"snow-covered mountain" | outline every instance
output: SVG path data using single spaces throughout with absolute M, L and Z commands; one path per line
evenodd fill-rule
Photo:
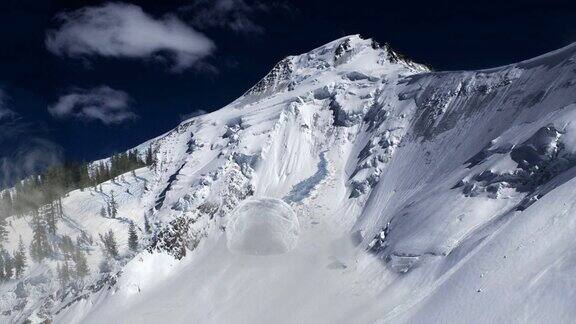
M 64 217 L 59 223 L 59 234 L 85 238 L 91 275 L 87 279 L 62 287 L 54 281 L 56 261 L 30 265 L 23 279 L 0 285 L 1 322 L 52 320 L 56 323 L 408 323 L 571 322 L 576 315 L 576 124 L 576 44 L 530 60 L 498 68 L 476 71 L 434 72 L 369 39 L 349 35 L 304 54 L 283 59 L 263 79 L 234 102 L 215 112 L 185 121 L 172 131 L 137 147 L 141 153 L 152 146 L 157 164 L 102 184 L 102 190 L 71 191 L 63 200 Z M 120 256 L 110 273 L 100 273 L 99 264 L 104 257 L 97 237 L 110 229 L 118 236 Z M 27 245 L 31 238 L 29 217 L 10 217 L 9 251 L 16 249 L 20 235 Z M 126 252 L 129 221 L 136 222 L 141 246 L 149 248 L 134 255 Z M 118 218 L 102 217 L 99 213 L 114 190 L 119 205 Z M 143 230 L 145 213 L 153 224 L 150 235 Z

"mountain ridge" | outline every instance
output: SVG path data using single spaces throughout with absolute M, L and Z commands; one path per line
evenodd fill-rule
M 103 190 L 74 191 L 63 199 L 65 220 L 60 223 L 62 234 L 79 235 L 79 229 L 95 236 L 110 228 L 118 235 L 121 251 L 126 250 L 128 222 L 136 223 L 141 240 L 141 251 L 134 255 L 123 252 L 109 272 L 96 273 L 95 268 L 104 257 L 98 242 L 85 245 L 92 271 L 89 282 L 104 282 L 97 290 L 74 283 L 76 291 L 68 294 L 37 279 L 50 277 L 57 260 L 33 267 L 19 289 L 31 294 L 41 289 L 53 292 L 50 298 L 18 297 L 16 281 L 1 287 L 8 320 L 46 318 L 65 323 L 113 321 L 131 322 L 196 321 L 205 323 L 254 322 L 366 323 L 417 322 L 567 321 L 574 315 L 568 273 L 576 266 L 569 238 L 576 228 L 572 219 L 576 134 L 571 122 L 576 117 L 575 44 L 537 58 L 487 70 L 434 72 L 422 65 L 401 59 L 388 45 L 378 46 L 355 35 L 342 38 L 303 54 L 286 58 L 243 95 L 220 110 L 184 121 L 173 130 L 136 147 L 143 153 L 151 145 L 156 163 L 153 168 L 143 168 L 102 185 Z M 249 217 L 268 204 L 271 200 L 297 216 L 298 224 L 262 223 Z M 106 219 L 97 214 L 110 198 L 111 189 L 117 193 L 119 219 Z M 263 257 L 252 255 L 254 244 L 280 244 L 282 254 Z M 16 232 L 29 236 L 25 219 L 14 219 L 9 244 L 17 243 Z M 144 232 L 144 213 L 152 224 L 152 234 Z M 251 223 L 264 231 L 261 237 L 249 231 Z M 229 248 L 230 236 L 246 245 Z M 256 209 L 246 215 L 238 212 L 247 204 Z M 25 300 L 24 308 L 16 309 Z

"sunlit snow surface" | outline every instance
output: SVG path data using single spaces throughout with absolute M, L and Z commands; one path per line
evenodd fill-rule
M 86 251 L 92 273 L 88 285 L 99 279 L 98 262 L 103 258 L 97 235 L 111 229 L 116 233 L 124 260 L 115 282 L 86 291 L 58 290 L 55 260 L 31 267 L 19 287 L 15 280 L 0 285 L 0 322 L 42 322 L 45 318 L 59 323 L 562 323 L 576 319 L 576 136 L 576 44 L 525 62 L 481 71 L 431 72 L 357 36 L 348 36 L 279 63 L 258 85 L 223 109 L 182 122 L 176 129 L 139 147 L 143 153 L 151 144 L 158 162 L 154 168 L 137 170 L 136 175 L 104 183 L 101 190 L 74 191 L 63 199 L 65 216 L 58 229 L 76 238 L 82 229 L 95 239 Z M 140 237 L 179 234 L 160 251 L 127 254 L 127 221 L 135 221 Z M 11 232 L 5 247 L 11 252 L 17 247 L 19 235 L 30 246 L 29 216 L 8 218 Z M 187 236 L 198 238 L 182 259 L 173 259 L 169 245 Z M 113 189 L 118 197 L 120 218 L 114 219 L 98 216 Z M 154 229 L 149 235 L 143 232 L 143 215 L 147 212 Z M 187 224 L 191 226 L 186 234 L 181 227 L 165 232 L 167 224 Z
M 244 202 L 231 213 L 226 231 L 227 243 L 228 248 L 233 252 L 241 254 L 256 255 L 269 255 L 286 253 L 294 248 L 298 242 L 299 224 L 297 217 L 295 213 L 290 206 L 281 200 L 272 198 L 261 198 L 257 199 L 251 199 Z

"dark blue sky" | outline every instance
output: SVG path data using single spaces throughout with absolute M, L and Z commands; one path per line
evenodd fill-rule
M 16 113 L 9 118 L 0 119 L 0 159 L 17 161 L 27 148 L 48 140 L 65 157 L 80 160 L 93 160 L 133 146 L 175 127 L 183 116 L 199 110 L 214 111 L 239 96 L 267 72 L 275 63 L 286 55 L 302 53 L 344 35 L 357 33 L 392 45 L 396 50 L 417 61 L 428 64 L 437 70 L 473 69 L 497 66 L 533 57 L 576 41 L 576 11 L 572 1 L 421 1 L 278 1 L 219 0 L 234 4 L 231 10 L 224 12 L 204 1 L 126 1 L 138 6 L 153 19 L 161 19 L 168 14 L 203 34 L 215 44 L 215 50 L 190 68 L 175 72 L 169 60 L 163 63 L 156 58 L 90 55 L 80 58 L 55 55 L 45 48 L 46 30 L 58 30 L 63 22 L 53 18 L 60 12 L 76 10 L 88 6 L 101 6 L 107 2 L 94 1 L 4 0 L 0 4 L 0 88 L 4 94 L 4 107 Z M 102 86 L 122 91 L 130 96 L 129 107 L 138 118 L 115 124 L 107 124 L 87 118 L 57 118 L 48 112 L 47 107 L 66 94 Z

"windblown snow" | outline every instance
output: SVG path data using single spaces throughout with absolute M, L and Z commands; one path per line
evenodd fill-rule
M 107 323 L 362 323 L 570 323 L 576 316 L 576 103 L 576 44 L 524 62 L 486 70 L 434 72 L 395 53 L 389 46 L 350 35 L 300 55 L 287 57 L 274 66 L 270 73 L 238 99 L 218 111 L 185 121 L 172 131 L 137 147 L 142 152 L 152 146 L 157 164 L 102 184 L 103 190 L 71 191 L 63 200 L 65 218 L 59 221 L 59 235 L 84 238 L 91 276 L 63 287 L 54 281 L 57 259 L 29 266 L 24 278 L 0 284 L 0 322 Z M 102 249 L 96 237 L 110 229 L 118 236 L 120 255 L 111 269 L 101 272 Z M 7 250 L 15 250 L 21 235 L 27 246 L 31 239 L 30 216 L 8 218 L 11 230 Z M 112 189 L 117 194 L 119 217 L 111 220 L 98 214 Z M 127 252 L 127 229 L 131 220 L 137 225 L 142 250 L 134 254 Z M 144 232 L 144 213 L 150 214 L 151 234 Z

